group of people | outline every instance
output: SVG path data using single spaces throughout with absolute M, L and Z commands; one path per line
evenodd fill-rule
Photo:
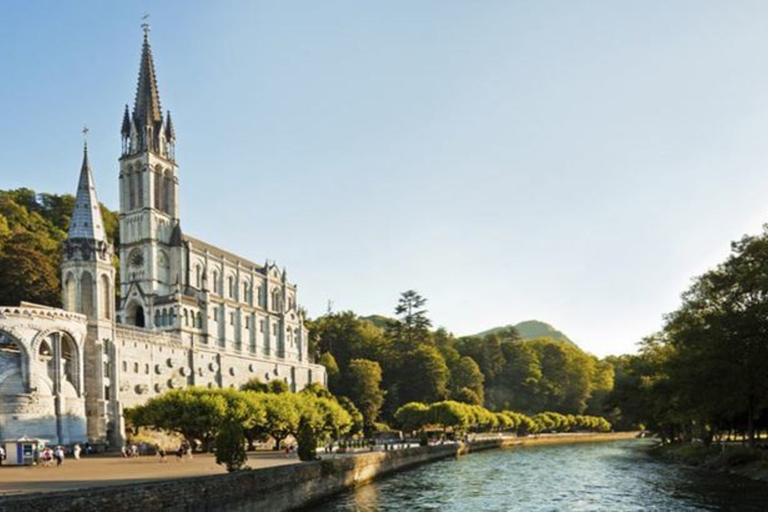
M 64 450 L 60 445 L 53 448 L 46 446 L 41 451 L 37 450 L 35 452 L 35 462 L 45 467 L 51 467 L 54 463 L 57 467 L 63 465 L 66 455 Z M 75 445 L 73 448 L 73 455 L 75 459 L 79 459 L 81 450 L 80 445 Z
M 138 445 L 134 444 L 126 444 L 121 451 L 123 458 L 138 458 L 140 455 L 140 450 Z
M 192 457 L 192 447 L 186 440 L 180 443 L 178 450 L 177 448 L 174 453 L 178 462 L 182 461 L 185 455 L 191 459 Z M 157 445 L 156 448 L 156 453 L 160 459 L 160 463 L 167 462 L 167 452 L 163 446 Z

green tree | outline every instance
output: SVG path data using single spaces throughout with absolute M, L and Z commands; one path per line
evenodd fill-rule
M 445 399 L 448 395 L 448 386 L 449 372 L 444 360 L 436 348 L 424 345 L 417 348 L 405 354 L 399 370 L 400 396 L 401 403 L 414 402 L 435 402 Z
M 45 305 L 60 306 L 61 302 L 60 281 L 58 276 L 59 272 L 57 261 L 36 248 L 36 243 L 33 235 L 25 232 L 18 232 L 5 241 L 0 259 L 0 304 L 16 305 L 23 301 L 27 301 Z
M 216 437 L 216 460 L 217 464 L 224 465 L 228 472 L 240 471 L 247 461 L 247 454 L 245 448 L 245 441 L 244 432 L 242 424 L 236 421 L 227 420 L 221 427 Z
M 263 392 L 269 392 L 269 386 L 263 382 L 257 377 L 252 377 L 254 378 L 249 379 L 246 383 L 242 385 L 240 389 L 244 391 Z
M 143 426 L 178 433 L 192 444 L 196 440 L 200 440 L 207 447 L 215 437 L 220 427 L 227 417 L 227 401 L 223 395 L 206 389 L 193 387 L 179 390 L 173 390 L 157 397 L 152 398 L 144 404 L 131 409 L 126 410 L 125 414 L 129 422 L 135 427 Z
M 320 357 L 317 363 L 325 367 L 328 382 L 330 389 L 338 389 L 339 385 L 340 372 L 339 367 L 333 355 L 329 352 L 324 352 Z
M 282 442 L 288 436 L 297 432 L 300 419 L 300 414 L 296 399 L 297 395 L 288 393 L 276 394 L 269 393 L 259 395 L 259 399 L 263 405 L 265 412 L 265 419 L 263 424 L 257 425 L 255 435 L 262 433 L 266 433 L 275 440 L 275 450 L 279 450 Z
M 421 429 L 429 423 L 429 406 L 420 402 L 410 402 L 398 408 L 394 415 L 395 420 L 402 430 L 406 432 L 414 432 Z
M 286 393 L 290 392 L 290 387 L 286 382 L 281 380 L 273 379 L 266 383 L 269 392 L 277 394 Z
M 380 387 L 382 380 L 382 371 L 380 365 L 376 362 L 363 359 L 352 359 L 349 364 L 346 376 L 346 388 L 349 392 L 349 397 L 363 416 L 365 428 L 370 432 L 373 428 L 374 424 L 377 419 L 384 400 L 385 393 Z
M 297 438 L 298 444 L 298 456 L 301 461 L 312 461 L 317 460 L 316 450 L 317 446 L 317 438 L 313 429 L 310 421 L 303 417 L 300 421 Z
M 395 309 L 395 313 L 399 320 L 392 322 L 390 329 L 393 338 L 408 350 L 411 350 L 424 343 L 428 343 L 430 339 L 430 333 L 431 321 L 427 316 L 427 311 L 425 307 L 427 300 L 414 290 L 409 290 L 402 293 Z
M 450 387 L 452 397 L 458 401 L 482 405 L 484 398 L 484 382 L 485 378 L 476 362 L 470 356 L 462 356 L 450 368 Z

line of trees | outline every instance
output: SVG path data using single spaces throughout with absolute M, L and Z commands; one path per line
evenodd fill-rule
M 715 268 L 696 278 L 690 288 L 683 294 L 681 307 L 667 316 L 663 330 L 643 340 L 639 354 L 615 358 L 616 384 L 609 401 L 621 408 L 622 422 L 628 424 L 642 424 L 657 434 L 667 443 L 682 442 L 699 439 L 707 443 L 743 435 L 753 447 L 757 444 L 759 432 L 768 430 L 768 225 L 759 235 L 747 236 L 733 243 L 730 256 Z
M 607 432 L 611 430 L 611 424 L 605 418 L 587 415 L 565 415 L 554 412 L 542 412 L 530 417 L 521 413 L 507 410 L 494 413 L 483 407 L 449 400 L 437 402 L 428 405 L 420 402 L 411 402 L 400 407 L 394 414 L 395 423 L 405 431 L 411 433 L 433 428 L 451 429 L 454 433 L 477 432 L 506 432 L 524 435 L 542 433 L 584 432 Z
M 302 460 L 314 460 L 317 444 L 329 439 L 336 439 L 354 430 L 356 410 L 349 411 L 326 390 L 318 385 L 312 385 L 295 394 L 278 388 L 260 388 L 263 384 L 253 380 L 240 389 L 213 389 L 194 387 L 169 391 L 140 405 L 125 411 L 127 426 L 136 435 L 140 426 L 175 433 L 187 440 L 193 446 L 199 442 L 206 451 L 216 445 L 217 455 L 230 471 L 238 469 L 245 463 L 246 443 L 252 446 L 254 442 L 270 438 L 275 441 L 275 450 L 290 435 L 299 441 L 299 454 Z
M 584 414 L 601 415 L 612 412 L 606 409 L 606 399 L 613 387 L 614 370 L 612 364 L 584 352 L 574 345 L 546 338 L 522 340 L 514 327 L 483 336 L 455 337 L 444 329 L 432 330 L 424 297 L 411 290 L 402 294 L 395 308 L 395 317 L 361 317 L 349 311 L 328 314 L 309 322 L 311 350 L 328 371 L 330 389 L 335 395 L 349 397 L 363 414 L 365 429 L 369 432 L 378 428 L 378 421 L 391 422 L 396 409 L 410 402 L 432 403 L 448 400 L 487 407 L 494 410 L 518 410 L 530 415 L 546 411 L 575 415 Z

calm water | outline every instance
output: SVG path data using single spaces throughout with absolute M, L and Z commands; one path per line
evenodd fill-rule
M 768 484 L 657 462 L 646 453 L 652 441 L 634 440 L 589 444 L 514 448 L 476 453 L 459 459 L 436 462 L 394 475 L 342 495 L 313 510 L 317 512 L 344 511 L 393 511 L 404 512 L 424 510 L 461 511 L 682 511 L 702 510 L 768 511 Z

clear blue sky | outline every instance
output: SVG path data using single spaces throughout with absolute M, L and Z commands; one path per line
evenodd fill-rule
M 140 54 L 142 13 L 151 12 L 152 40 L 162 105 L 172 111 L 178 138 L 183 230 L 260 262 L 269 257 L 286 266 L 312 316 L 323 313 L 329 298 L 336 308 L 364 313 L 391 313 L 399 292 L 413 287 L 427 296 L 433 321 L 460 335 L 532 318 L 548 321 L 597 354 L 631 352 L 640 338 L 660 328 L 663 314 L 675 308 L 690 279 L 726 257 L 731 240 L 758 229 L 768 218 L 768 3 L 735 1 L 579 2 L 562 1 L 216 2 L 76 2 L 8 0 L 0 3 L 0 189 L 28 186 L 40 191 L 74 192 L 81 158 L 81 126 L 86 121 L 100 200 L 116 210 L 120 123 L 124 103 L 133 102 Z

